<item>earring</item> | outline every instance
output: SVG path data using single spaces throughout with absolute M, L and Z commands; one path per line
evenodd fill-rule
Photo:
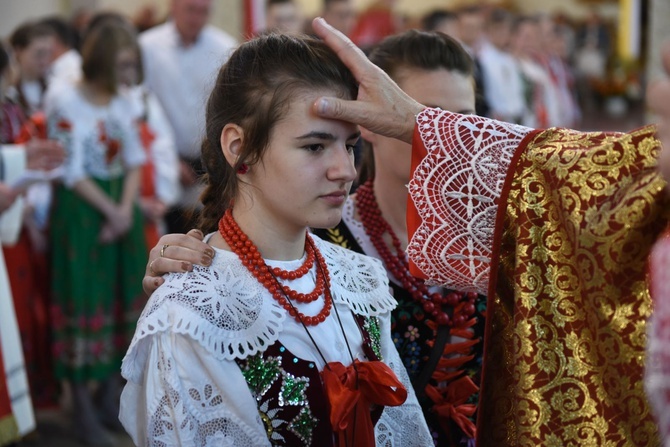
M 238 174 L 242 174 L 242 175 L 247 173 L 249 169 L 248 165 L 245 163 L 244 163 L 240 165 L 237 171 Z

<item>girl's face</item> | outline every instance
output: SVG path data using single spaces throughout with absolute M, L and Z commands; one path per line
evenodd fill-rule
M 474 114 L 475 104 L 474 82 L 472 77 L 444 69 L 428 70 L 413 68 L 402 68 L 396 71 L 395 79 L 399 86 L 411 97 L 420 103 L 430 107 L 437 108 L 463 114 Z M 384 137 L 364 130 L 363 137 L 373 145 L 376 175 L 390 176 L 403 184 L 407 184 L 410 179 L 411 157 L 411 146 L 398 140 Z
M 312 105 L 319 96 L 333 96 L 339 93 L 330 89 L 309 90 L 301 88 L 291 98 L 286 115 L 276 123 L 270 134 L 269 145 L 261 161 L 250 167 L 248 173 L 243 175 L 240 192 L 236 201 L 244 200 L 256 219 L 261 219 L 276 226 L 278 230 L 289 232 L 304 231 L 305 227 L 328 228 L 340 222 L 342 208 L 356 174 L 354 165 L 353 148 L 360 135 L 357 126 L 345 122 L 320 118 L 312 114 Z
M 132 48 L 124 48 L 118 52 L 116 60 L 116 71 L 118 83 L 124 86 L 132 86 L 137 84 L 139 79 L 139 62 L 137 52 Z
M 42 36 L 34 39 L 26 48 L 16 51 L 16 58 L 22 78 L 28 80 L 36 80 L 45 76 L 49 67 L 52 56 L 52 49 L 53 41 L 51 36 Z

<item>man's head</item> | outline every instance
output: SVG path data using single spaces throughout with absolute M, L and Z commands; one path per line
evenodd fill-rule
M 184 43 L 189 44 L 194 43 L 197 39 L 200 33 L 207 23 L 211 12 L 211 0 L 172 0 L 171 7 L 171 16 Z
M 292 0 L 268 0 L 266 6 L 266 27 L 267 31 L 283 33 L 299 33 L 303 31 L 303 19 L 298 5 Z
M 351 0 L 324 0 L 323 17 L 329 24 L 340 31 L 345 35 L 349 35 L 355 24 L 356 14 L 354 7 Z

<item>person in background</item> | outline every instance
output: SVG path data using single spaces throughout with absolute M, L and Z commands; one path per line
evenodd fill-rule
M 459 32 L 459 23 L 457 14 L 448 10 L 442 9 L 438 9 L 429 13 L 422 18 L 421 23 L 422 29 L 425 31 L 432 31 L 441 32 L 453 38 L 459 39 L 458 30 Z
M 396 0 L 375 0 L 363 11 L 359 15 L 356 23 L 351 33 L 352 40 L 360 47 L 367 51 L 384 38 L 397 32 L 401 29 L 401 17 L 395 12 Z
M 0 251 L 0 446 L 10 445 L 36 428 L 31 399 L 31 390 L 35 383 L 29 385 L 22 347 L 23 338 L 20 333 L 15 312 L 14 299 L 7 272 L 3 251 Z M 15 189 L 8 183 L 17 179 L 25 169 L 48 171 L 55 168 L 63 162 L 64 152 L 60 146 L 34 144 L 24 147 L 9 147 L 0 142 L 0 243 L 14 244 L 18 238 L 21 227 L 22 210 L 23 202 L 21 196 L 24 191 Z M 9 84 L 10 64 L 9 53 L 0 44 L 0 100 Z M 22 305 L 26 303 L 17 302 Z
M 266 23 L 265 32 L 290 33 L 294 34 L 301 33 L 304 29 L 304 20 L 299 6 L 295 0 L 267 0 L 266 5 Z
M 490 108 L 487 100 L 481 64 L 479 54 L 480 47 L 484 38 L 484 28 L 485 20 L 483 11 L 481 6 L 471 5 L 460 9 L 456 12 L 458 20 L 457 33 L 458 39 L 465 49 L 470 55 L 474 63 L 474 75 L 476 90 L 476 114 L 480 116 L 489 116 Z
M 52 58 L 52 43 L 54 32 L 51 28 L 43 24 L 31 22 L 27 22 L 15 29 L 9 39 L 17 64 L 17 78 L 13 86 L 13 91 L 9 93 L 12 97 L 22 108 L 24 115 L 28 117 L 43 109 L 43 99 L 47 86 L 47 74 Z
M 82 81 L 75 84 L 65 84 L 50 92 L 45 104 L 49 136 L 61 142 L 67 154 L 62 183 L 56 189 L 50 236 L 52 248 L 52 345 L 57 378 L 68 382 L 71 388 L 73 405 L 72 419 L 77 435 L 82 442 L 92 445 L 113 445 L 114 441 L 104 427 L 120 429 L 118 418 L 118 394 L 120 390 L 119 363 L 145 299 L 137 273 L 146 252 L 141 213 L 137 205 L 140 167 L 146 159 L 139 137 L 133 106 L 119 91 L 119 75 L 128 60 L 139 57 L 139 50 L 134 33 L 126 27 L 112 22 L 103 22 L 86 33 L 82 47 Z M 89 387 L 92 382 L 98 384 L 95 400 Z
M 75 82 L 80 80 L 81 74 L 81 57 L 79 53 L 75 48 L 76 42 L 76 32 L 72 26 L 62 18 L 58 16 L 51 16 L 41 20 L 40 23 L 52 29 L 53 30 L 52 41 L 52 57 L 49 69 L 47 75 L 47 83 L 49 87 L 56 82 Z
M 225 61 L 236 44 L 234 39 L 219 29 L 207 24 L 211 14 L 212 0 L 170 0 L 170 20 L 141 34 L 139 39 L 141 48 L 145 84 L 157 97 L 172 127 L 180 160 L 180 181 L 184 191 L 177 204 L 169 209 L 165 217 L 168 232 L 185 232 L 189 227 L 187 215 L 196 201 L 201 188 L 197 184 L 197 175 L 201 172 L 199 154 L 199 139 L 204 123 L 204 112 L 202 106 L 211 87 L 217 70 Z
M 173 132 L 168 120 L 157 98 L 142 81 L 143 75 L 140 54 L 127 53 L 126 58 L 119 62 L 119 82 L 123 89 L 124 94 L 134 106 L 139 128 L 141 141 L 147 157 L 147 162 L 142 166 L 139 204 L 144 217 L 146 242 L 147 247 L 153 247 L 165 230 L 164 217 L 168 207 L 176 203 L 181 192 L 179 181 L 179 164 Z M 130 28 L 134 25 L 124 20 L 121 24 Z
M 481 64 L 484 89 L 489 110 L 488 115 L 496 119 L 512 123 L 520 124 L 526 112 L 524 93 L 520 68 L 515 58 L 509 53 L 513 16 L 508 12 L 501 9 L 494 9 L 488 18 L 486 39 L 482 44 L 478 53 L 479 60 Z
M 356 12 L 352 0 L 323 0 L 322 17 L 326 20 L 334 27 L 347 36 L 350 35 L 356 22 Z

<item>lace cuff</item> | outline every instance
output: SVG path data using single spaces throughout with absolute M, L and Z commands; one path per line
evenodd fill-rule
M 409 193 L 414 206 L 415 218 L 408 217 L 411 238 L 407 252 L 414 265 L 431 283 L 462 291 L 471 291 L 487 295 L 495 220 L 499 198 L 513 154 L 523 139 L 532 129 L 476 116 L 466 116 L 436 109 L 426 109 L 417 116 L 417 129 L 421 143 L 413 145 L 413 177 L 409 184 Z M 425 148 L 425 156 L 415 163 L 417 152 Z

